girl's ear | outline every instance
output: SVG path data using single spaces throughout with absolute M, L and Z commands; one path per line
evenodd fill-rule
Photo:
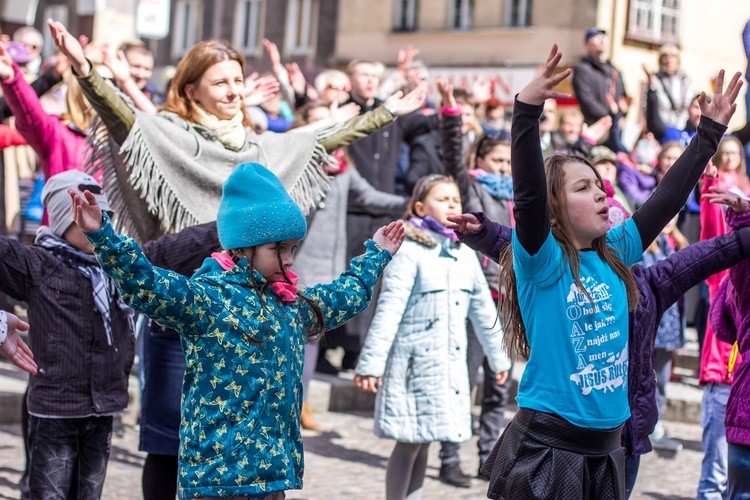
M 486 170 L 485 167 L 486 167 L 486 163 L 484 159 L 478 156 L 476 156 L 475 163 L 476 168 L 478 168 L 482 170 Z
M 419 201 L 414 204 L 414 213 L 421 218 L 422 217 L 424 217 L 424 203 Z

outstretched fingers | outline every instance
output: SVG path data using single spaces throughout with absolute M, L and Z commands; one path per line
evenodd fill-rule
M 741 72 L 736 72 L 727 87 L 725 94 L 728 98 L 730 103 L 734 103 L 736 100 L 742 87 L 743 83 L 741 79 Z

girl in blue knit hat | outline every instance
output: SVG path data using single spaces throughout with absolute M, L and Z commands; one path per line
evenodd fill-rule
M 84 192 L 85 200 L 71 191 L 75 221 L 86 233 L 103 268 L 113 278 L 125 301 L 163 326 L 179 331 L 187 363 L 183 386 L 178 481 L 178 491 L 180 498 L 284 498 L 284 490 L 302 488 L 303 452 L 300 430 L 301 378 L 305 343 L 355 316 L 368 305 L 374 287 L 388 262 L 400 247 L 404 237 L 400 221 L 379 229 L 366 246 L 366 254 L 352 260 L 350 269 L 332 283 L 297 291 L 295 278 L 289 270 L 294 260 L 294 251 L 306 232 L 305 217 L 275 176 L 261 165 L 249 163 L 238 166 L 225 183 L 217 220 L 219 239 L 227 252 L 212 255 L 191 279 L 151 265 L 133 240 L 116 233 L 90 193 Z

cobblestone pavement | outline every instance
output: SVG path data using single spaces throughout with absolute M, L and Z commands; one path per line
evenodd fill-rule
M 287 498 L 299 500 L 348 499 L 383 499 L 386 462 L 393 446 L 393 441 L 377 439 L 372 433 L 372 419 L 363 414 L 325 413 L 316 415 L 317 420 L 326 430 L 319 433 L 305 431 L 306 469 L 304 490 L 288 492 Z M 673 500 L 694 498 L 702 457 L 699 425 L 667 423 L 669 434 L 683 442 L 685 448 L 673 459 L 663 458 L 651 453 L 643 457 L 634 498 L 669 499 Z M 133 499 L 140 498 L 140 474 L 144 455 L 137 451 L 138 432 L 133 415 L 127 414 L 124 419 L 126 426 L 125 437 L 113 437 L 111 456 L 103 498 L 107 500 Z M 24 464 L 20 426 L 0 426 L 0 499 L 20 497 L 16 486 Z M 437 444 L 433 444 L 430 450 L 430 459 L 423 495 L 424 499 L 485 499 L 486 483 L 475 478 L 470 489 L 458 489 L 440 483 L 437 479 L 439 465 Z M 461 451 L 465 472 L 476 473 L 476 439 L 462 446 Z

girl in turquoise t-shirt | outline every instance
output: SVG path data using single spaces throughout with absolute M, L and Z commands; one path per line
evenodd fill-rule
M 588 161 L 580 157 L 555 155 L 544 164 L 539 138 L 539 120 L 545 99 L 571 97 L 553 89 L 572 72 L 553 73 L 562 56 L 555 45 L 542 71 L 516 97 L 512 127 L 512 167 L 515 225 L 510 250 L 501 255 L 501 283 L 506 291 L 502 311 L 507 346 L 528 361 L 520 384 L 517 400 L 520 409 L 484 465 L 492 477 L 488 494 L 490 498 L 625 498 L 624 477 L 625 456 L 620 444 L 621 429 L 630 414 L 627 397 L 629 345 L 628 340 L 628 313 L 637 307 L 638 290 L 628 267 L 642 258 L 642 253 L 682 206 L 714 152 L 733 112 L 740 84 L 738 72 L 722 94 L 723 72 L 718 75 L 717 92 L 712 101 L 702 94 L 700 101 L 703 116 L 698 133 L 685 154 L 672 167 L 649 200 L 625 223 L 609 231 L 607 200 L 600 175 Z M 451 227 L 467 232 L 459 217 Z

